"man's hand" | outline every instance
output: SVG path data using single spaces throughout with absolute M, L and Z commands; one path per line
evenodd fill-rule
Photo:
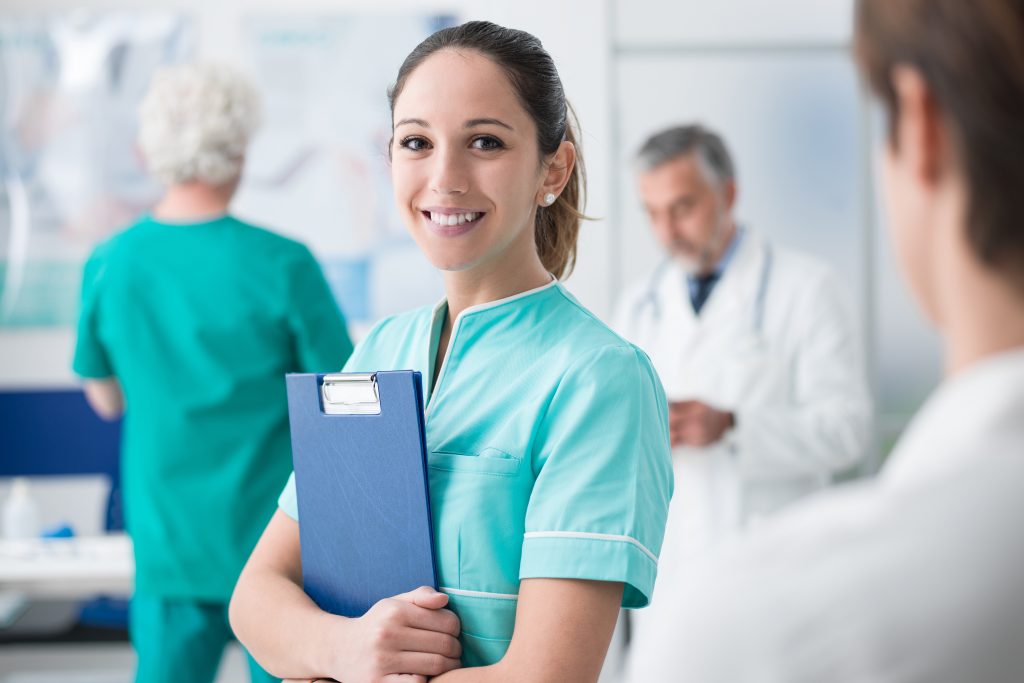
M 735 425 L 734 413 L 717 409 L 696 400 L 669 402 L 669 421 L 670 441 L 671 447 L 684 446 L 697 448 L 709 446 L 720 440 L 728 429 Z

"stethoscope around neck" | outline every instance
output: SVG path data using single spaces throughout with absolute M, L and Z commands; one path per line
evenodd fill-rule
M 760 337 L 763 330 L 764 316 L 767 292 L 770 282 L 773 263 L 773 252 L 769 243 L 763 241 L 762 248 L 762 263 L 753 310 L 752 328 L 756 337 Z M 652 274 L 645 293 L 636 304 L 633 313 L 634 323 L 638 323 L 646 308 L 650 307 L 654 323 L 659 322 L 661 317 L 661 305 L 658 295 L 658 285 L 674 259 L 670 253 L 661 261 Z

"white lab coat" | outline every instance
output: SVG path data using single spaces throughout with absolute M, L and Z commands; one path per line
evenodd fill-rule
M 649 653 L 651 670 L 666 673 L 649 681 L 693 681 L 699 683 L 870 683 L 1006 683 L 1024 681 L 1024 380 L 1024 346 L 974 365 L 941 386 L 913 421 L 877 479 L 857 482 L 813 496 L 688 566 L 672 595 L 654 596 L 668 601 L 671 612 Z
M 630 614 L 632 638 L 627 659 L 628 682 L 670 681 L 669 673 L 648 668 L 657 633 L 671 614 L 670 604 L 686 564 L 749 523 L 828 484 L 834 474 L 855 465 L 867 454 L 872 413 L 863 364 L 862 342 L 837 279 L 826 265 L 810 257 L 772 244 L 769 258 L 763 238 L 748 229 L 698 318 L 693 311 L 683 270 L 674 265 L 633 285 L 622 299 L 613 323 L 618 331 L 649 354 L 671 400 L 696 399 L 736 414 L 737 427 L 720 442 L 704 449 L 678 448 L 674 450 L 675 486 L 652 606 Z M 764 269 L 766 257 L 772 262 L 766 281 Z M 757 304 L 764 281 L 763 309 Z

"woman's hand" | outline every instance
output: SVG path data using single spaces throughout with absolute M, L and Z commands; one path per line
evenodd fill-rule
M 332 640 L 340 644 L 330 670 L 337 680 L 347 683 L 425 683 L 427 679 L 460 667 L 461 646 L 457 638 L 460 631 L 460 622 L 454 613 L 446 609 L 448 596 L 425 586 L 410 592 L 379 601 L 362 617 L 338 622 L 338 632 Z

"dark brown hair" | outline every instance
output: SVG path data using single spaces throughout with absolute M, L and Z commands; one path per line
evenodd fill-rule
M 881 98 L 889 116 L 889 141 L 898 146 L 895 123 L 899 108 L 891 79 L 893 67 L 903 64 L 917 69 L 926 81 L 950 129 L 954 147 L 968 188 L 967 238 L 975 254 L 985 264 L 1010 279 L 1019 290 L 1024 291 L 1024 224 L 1020 216 L 1019 197 L 1024 188 L 1024 0 L 860 0 L 857 7 L 855 49 L 859 64 L 871 89 Z
M 521 104 L 535 123 L 540 154 L 542 159 L 556 152 L 563 141 L 570 141 L 576 148 L 576 160 L 568 182 L 552 206 L 538 207 L 535 225 L 535 238 L 539 256 L 546 269 L 560 279 L 570 274 L 575 263 L 576 246 L 585 199 L 585 170 L 581 150 L 573 130 L 574 114 L 566 99 L 561 81 L 552 59 L 538 39 L 527 32 L 503 27 L 484 21 L 472 21 L 436 32 L 424 40 L 410 53 L 401 66 L 395 83 L 389 90 L 389 103 L 393 115 L 395 104 L 409 76 L 426 58 L 443 49 L 473 50 L 490 59 L 505 72 Z

